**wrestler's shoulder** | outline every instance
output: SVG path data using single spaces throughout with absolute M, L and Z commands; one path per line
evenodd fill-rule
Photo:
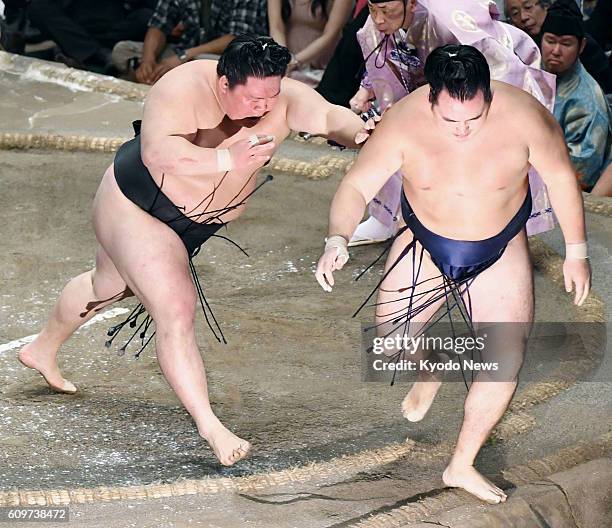
M 425 85 L 411 92 L 389 107 L 385 113 L 386 117 L 388 113 L 388 122 L 392 119 L 400 119 L 406 114 L 410 114 L 412 120 L 416 119 L 419 115 L 423 114 L 423 108 L 429 108 L 428 96 L 429 94 L 429 86 Z
M 305 109 L 307 108 L 318 111 L 322 111 L 332 105 L 325 99 L 313 88 L 300 81 L 285 77 L 281 80 L 280 94 L 276 106 L 278 112 L 282 108 L 289 112 L 295 108 Z
M 492 87 L 494 91 L 493 104 L 497 109 L 496 113 L 499 122 L 503 123 L 504 131 L 514 131 L 520 135 L 526 134 L 533 136 L 551 128 L 554 119 L 550 111 L 533 96 L 524 90 L 510 84 L 499 81 L 492 81 Z M 529 126 L 525 126 L 528 122 Z
M 292 99 L 296 98 L 298 99 L 306 94 L 317 93 L 314 89 L 302 82 L 288 77 L 283 77 L 281 81 L 281 96 L 288 99 Z
M 164 75 L 152 88 L 150 92 L 164 92 L 174 94 L 179 93 L 184 94 L 191 91 L 197 90 L 201 90 L 203 86 L 207 85 L 216 73 L 216 69 L 217 61 L 201 59 L 188 62 L 173 69 Z
M 492 81 L 491 84 L 494 95 L 494 101 L 497 97 L 499 103 L 503 103 L 503 107 L 513 115 L 521 115 L 521 118 L 526 113 L 540 112 L 546 109 L 536 98 L 526 91 L 518 87 L 502 81 Z
M 195 127 L 206 129 L 217 126 L 222 115 L 220 108 L 216 102 L 216 98 L 213 87 L 216 76 L 216 61 L 202 60 L 196 60 L 177 67 L 165 74 L 151 89 L 145 101 L 145 115 L 154 120 L 157 128 L 164 127 L 169 123 L 174 123 L 170 128 L 177 128 L 183 132 L 187 130 L 192 132 Z M 172 133 L 177 131 L 173 129 Z

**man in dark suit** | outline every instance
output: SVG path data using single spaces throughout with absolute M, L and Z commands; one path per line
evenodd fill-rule
M 102 2 L 94 0 L 32 0 L 28 12 L 31 21 L 40 31 L 57 44 L 61 51 L 57 59 L 71 66 L 101 72 L 107 72 L 110 65 L 111 49 L 118 41 L 128 39 L 140 40 L 144 38 L 148 22 L 155 4 L 154 0 L 109 0 Z

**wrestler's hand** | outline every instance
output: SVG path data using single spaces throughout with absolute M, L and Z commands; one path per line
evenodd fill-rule
M 262 165 L 269 161 L 276 147 L 273 136 L 255 135 L 250 138 L 241 140 L 234 143 L 229 148 L 232 160 L 233 169 L 240 169 L 258 164 Z M 254 141 L 256 136 L 257 142 Z
M 564 262 L 563 269 L 565 288 L 568 293 L 573 291 L 575 285 L 575 293 L 574 304 L 581 306 L 587 298 L 590 289 L 591 281 L 591 272 L 588 259 L 584 259 L 566 258 Z
M 371 99 L 374 99 L 374 92 L 363 87 L 360 87 L 359 89 L 353 97 L 349 102 L 350 109 L 355 113 L 360 114 L 368 111 L 372 105 Z
M 375 115 L 374 117 L 370 118 L 365 122 L 361 131 L 356 134 L 354 140 L 357 145 L 365 142 L 369 137 L 371 133 L 374 129 L 376 125 L 381 120 L 381 116 Z
M 148 61 L 143 60 L 135 71 L 136 78 L 139 83 L 148 84 L 152 84 L 153 75 L 156 65 L 155 61 Z
M 326 244 L 326 248 L 324 253 L 319 260 L 315 274 L 316 279 L 322 288 L 327 292 L 331 292 L 334 285 L 333 271 L 342 269 L 348 260 L 347 242 L 343 237 L 333 236 L 328 239 Z

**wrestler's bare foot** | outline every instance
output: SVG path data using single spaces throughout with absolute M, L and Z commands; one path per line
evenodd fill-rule
M 247 456 L 251 449 L 250 443 L 238 437 L 230 431 L 215 417 L 205 431 L 200 431 L 200 435 L 206 439 L 221 464 L 229 467 Z
M 76 387 L 69 381 L 64 379 L 58 367 L 55 357 L 51 357 L 47 354 L 41 352 L 36 345 L 36 340 L 21 349 L 18 355 L 18 360 L 26 367 L 37 370 L 43 377 L 51 389 L 57 392 L 69 394 L 73 394 L 77 392 Z
M 431 381 L 419 381 L 415 382 L 403 401 L 401 407 L 403 416 L 408 420 L 412 422 L 417 422 L 423 419 L 431 406 L 436 395 L 440 387 L 442 382 L 434 378 L 430 378 Z
M 489 503 L 494 504 L 506 501 L 507 497 L 505 493 L 482 475 L 471 465 L 464 466 L 460 466 L 451 462 L 443 474 L 443 480 L 446 486 L 461 488 L 474 495 L 480 499 Z

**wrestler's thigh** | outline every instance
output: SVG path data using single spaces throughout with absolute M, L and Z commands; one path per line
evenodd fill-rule
M 477 322 L 506 322 L 529 323 L 533 321 L 534 306 L 533 283 L 533 271 L 528 248 L 527 239 L 524 230 L 510 242 L 501 258 L 492 266 L 479 275 L 469 288 L 472 311 L 472 321 Z
M 483 372 L 478 375 L 479 380 L 508 382 L 516 380 L 523 362 L 528 337 L 530 333 L 534 310 L 532 266 L 530 260 L 526 237 L 524 230 L 509 243 L 502 257 L 492 266 L 476 278 L 470 289 L 472 308 L 472 318 L 480 336 L 484 337 L 485 346 L 480 353 L 482 361 L 497 364 L 497 371 Z
M 173 316 L 177 318 L 184 314 L 192 314 L 196 300 L 196 292 L 190 275 L 188 255 L 183 243 L 175 232 L 165 224 L 145 212 L 126 198 L 116 186 L 114 178 L 110 181 L 103 181 L 96 197 L 94 208 L 94 228 L 98 241 L 129 288 L 139 299 L 156 322 L 161 318 Z
M 413 249 L 406 255 L 391 270 L 392 266 L 413 238 L 412 232 L 408 229 L 394 241 L 385 265 L 385 274 L 389 271 L 379 290 L 376 308 L 376 321 L 381 331 L 381 335 L 389 334 L 383 329 L 390 326 L 394 327 L 393 321 L 406 314 L 410 306 L 411 313 L 417 311 L 410 318 L 412 322 L 423 322 L 428 321 L 444 302 L 444 298 L 441 294 L 440 289 L 442 282 L 438 268 L 432 262 L 428 254 L 424 252 L 414 291 L 411 288 L 415 274 L 419 265 L 419 256 L 422 248 L 418 243 L 416 249 L 416 260 L 413 264 Z M 410 333 L 417 332 L 422 325 L 411 325 Z

